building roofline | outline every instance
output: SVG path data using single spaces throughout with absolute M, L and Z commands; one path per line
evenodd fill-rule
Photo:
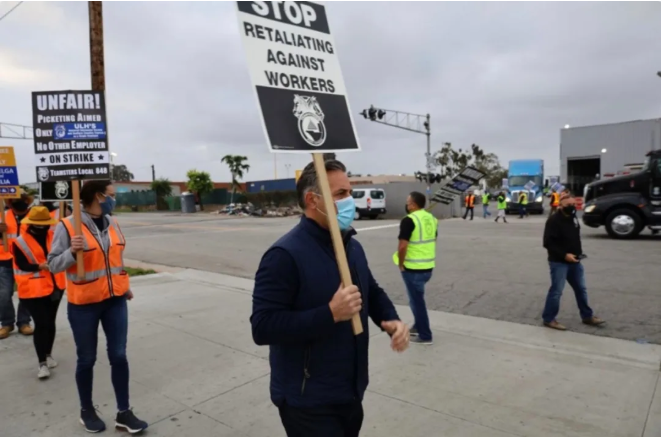
M 644 119 L 625 121 L 621 122 L 603 123 L 590 125 L 580 126 L 575 126 L 567 128 L 560 128 L 561 131 L 577 129 L 585 128 L 589 128 L 603 126 L 614 125 L 634 123 L 643 122 L 654 121 L 661 122 L 661 118 L 654 118 L 652 119 Z

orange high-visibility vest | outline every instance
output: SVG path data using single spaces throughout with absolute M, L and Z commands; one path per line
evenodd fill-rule
M 11 248 L 13 243 L 20 234 L 22 235 L 27 229 L 27 225 L 21 225 L 19 233 L 18 221 L 14 212 L 12 209 L 7 209 L 5 212 L 5 222 L 7 226 L 7 232 L 8 250 L 5 252 L 4 247 L 0 242 L 0 261 L 11 260 L 13 257 L 11 253 Z
M 557 192 L 553 192 L 552 195 L 551 205 L 552 207 L 556 207 L 559 206 L 559 195 Z
M 66 278 L 64 272 L 54 274 L 48 271 L 41 271 L 31 272 L 20 270 L 17 265 L 14 258 L 13 267 L 19 298 L 24 299 L 38 298 L 51 295 L 54 291 L 56 285 L 59 290 L 64 290 L 66 286 Z M 26 232 L 15 239 L 13 247 L 21 251 L 31 264 L 39 265 L 47 262 L 47 256 L 42 247 L 29 232 Z M 53 232 L 49 230 L 47 237 L 47 247 L 50 252 L 53 236 Z
M 106 252 L 102 246 L 100 235 L 97 240 L 98 229 L 90 230 L 83 222 L 82 227 L 84 239 L 84 247 L 83 254 L 85 275 L 82 280 L 77 277 L 77 264 L 74 264 L 66 270 L 68 301 L 73 304 L 82 305 L 101 302 L 115 296 L 122 296 L 127 293 L 130 287 L 128 275 L 124 268 L 123 259 L 123 254 L 125 247 L 125 239 L 114 217 L 106 216 L 110 223 L 107 230 L 110 241 L 110 246 Z M 75 235 L 72 216 L 68 216 L 61 221 L 71 236 Z
M 473 208 L 474 206 L 475 196 L 473 195 L 467 195 L 465 199 L 466 207 L 469 208 Z

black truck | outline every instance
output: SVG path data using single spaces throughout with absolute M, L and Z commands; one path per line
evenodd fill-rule
M 611 238 L 624 239 L 631 239 L 636 237 L 647 227 L 656 235 L 661 229 L 661 150 L 656 150 L 648 153 L 644 167 L 640 172 L 628 175 L 623 175 L 591 183 L 586 186 L 584 192 L 584 206 L 582 219 L 585 225 L 595 228 L 604 225 Z

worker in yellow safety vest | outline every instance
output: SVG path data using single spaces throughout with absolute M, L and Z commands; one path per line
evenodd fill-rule
M 438 221 L 432 214 L 425 210 L 426 199 L 425 195 L 419 192 L 411 192 L 407 199 L 406 207 L 407 216 L 401 221 L 400 226 L 398 249 L 393 256 L 393 261 L 400 269 L 408 294 L 410 307 L 414 317 L 414 324 L 410 331 L 412 343 L 432 345 L 432 336 L 424 295 L 425 285 L 431 278 L 435 265 L 436 245 Z
M 519 209 L 520 219 L 523 219 L 524 215 L 527 216 L 529 215 L 527 211 L 528 197 L 528 195 L 526 191 L 521 191 L 519 195 L 519 200 L 518 198 L 519 205 Z

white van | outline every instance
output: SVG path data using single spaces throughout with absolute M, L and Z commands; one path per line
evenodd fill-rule
M 368 217 L 375 220 L 378 216 L 386 213 L 386 195 L 384 189 L 372 188 L 352 188 L 352 197 L 355 199 L 356 209 L 354 220 L 359 220 L 364 217 Z

